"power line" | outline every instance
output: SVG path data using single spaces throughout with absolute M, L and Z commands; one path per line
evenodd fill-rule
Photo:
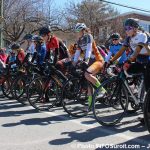
M 104 0 L 98 0 L 100 1 L 108 3 L 115 5 L 122 6 L 122 7 L 131 8 L 132 9 L 141 11 L 150 13 L 150 10 L 146 10 L 139 8 L 133 7 L 126 5 L 116 3 Z

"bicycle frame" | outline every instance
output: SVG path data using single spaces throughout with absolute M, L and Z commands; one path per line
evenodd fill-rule
M 140 101 L 140 96 L 142 91 L 142 87 L 144 83 L 143 79 L 142 81 L 139 87 L 140 87 L 138 91 L 138 98 L 135 96 L 130 87 L 127 80 L 127 73 L 122 70 L 119 75 L 119 77 L 123 82 L 123 83 L 127 89 L 131 96 L 133 100 L 136 105 L 139 105 Z M 131 76 L 129 75 L 130 77 L 134 77 L 131 75 Z

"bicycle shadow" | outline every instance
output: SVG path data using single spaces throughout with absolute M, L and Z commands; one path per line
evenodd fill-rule
M 84 132 L 73 131 L 69 132 L 62 132 L 61 135 L 65 135 L 69 136 L 67 138 L 55 139 L 51 141 L 49 141 L 49 144 L 52 145 L 63 145 L 68 144 L 75 141 L 83 143 L 88 142 L 90 142 L 94 140 L 95 139 L 102 137 L 108 137 L 108 136 L 117 134 L 122 133 L 129 130 L 133 132 L 138 132 L 139 129 L 140 131 L 141 132 L 146 131 L 146 128 L 142 126 L 138 125 L 140 124 L 134 125 L 134 124 L 131 126 L 122 128 L 112 127 L 103 127 L 105 126 L 94 127 L 89 129 Z
M 67 121 L 67 118 L 66 120 L 62 119 L 66 116 L 62 115 L 56 115 L 58 116 L 54 116 L 43 118 L 41 118 L 37 117 L 39 118 L 34 118 L 30 119 L 20 120 L 21 121 L 14 123 L 9 123 L 1 125 L 4 127 L 12 127 L 21 125 L 32 126 L 34 125 L 45 126 L 52 124 L 61 123 L 63 121 Z
M 131 147 L 132 145 L 133 149 L 142 149 L 143 150 L 150 149 L 150 143 L 149 145 L 150 135 L 143 135 L 145 136 L 141 136 L 137 138 L 132 139 L 122 143 L 118 143 L 117 145 L 118 147 L 118 145 L 124 147 L 122 146 L 126 147 L 123 149 L 131 149 Z M 96 148 L 95 150 L 101 150 L 102 148 Z M 130 148 L 127 147 L 129 147 L 130 145 Z M 104 149 L 105 149 L 107 148 L 103 148 Z

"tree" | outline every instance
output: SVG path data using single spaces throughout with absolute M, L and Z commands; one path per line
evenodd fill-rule
M 52 0 L 5 0 L 4 3 L 4 27 L 3 31 L 5 36 L 5 39 L 4 40 L 9 42 L 9 43 L 13 42 L 20 41 L 26 33 L 32 33 L 38 31 L 41 26 L 48 25 L 46 24 L 53 26 L 51 27 L 59 28 L 61 20 L 61 13 L 57 11 L 53 5 L 52 4 Z M 53 11 L 55 10 L 56 12 Z
M 119 13 L 115 10 L 108 4 L 101 2 L 100 2 L 97 0 L 84 0 L 80 3 L 76 4 L 74 2 L 70 2 L 65 9 L 66 11 L 66 20 L 71 28 L 73 29 L 74 25 L 78 22 L 83 22 L 91 29 L 92 33 L 92 34 L 97 41 L 99 41 L 99 33 L 100 35 L 99 26 L 100 26 L 105 23 L 105 19 L 108 17 L 113 16 Z

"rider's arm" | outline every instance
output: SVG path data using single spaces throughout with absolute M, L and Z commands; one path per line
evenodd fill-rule
M 89 60 L 91 56 L 92 52 L 92 45 L 93 39 L 92 35 L 89 34 L 87 37 L 87 44 L 85 56 L 85 60 L 88 64 L 89 62 Z
M 39 63 L 42 64 L 43 64 L 46 54 L 46 47 L 47 46 L 43 45 L 41 47 L 40 57 L 39 55 L 40 59 L 39 57 Z
M 81 50 L 77 49 L 75 53 L 73 62 L 76 63 L 77 63 L 78 60 L 81 52 Z
M 135 50 L 131 57 L 129 59 L 130 63 L 131 62 L 135 60 L 142 49 L 143 47 L 140 45 L 138 45 Z
M 105 58 L 105 62 L 108 62 L 110 59 L 112 55 L 112 52 L 109 52 L 107 56 Z
M 58 61 L 60 53 L 59 55 L 59 48 L 55 48 L 54 57 L 54 63 L 55 65 L 57 61 Z
M 87 46 L 85 57 L 85 61 L 88 63 L 91 56 L 92 50 L 92 43 L 88 43 Z

